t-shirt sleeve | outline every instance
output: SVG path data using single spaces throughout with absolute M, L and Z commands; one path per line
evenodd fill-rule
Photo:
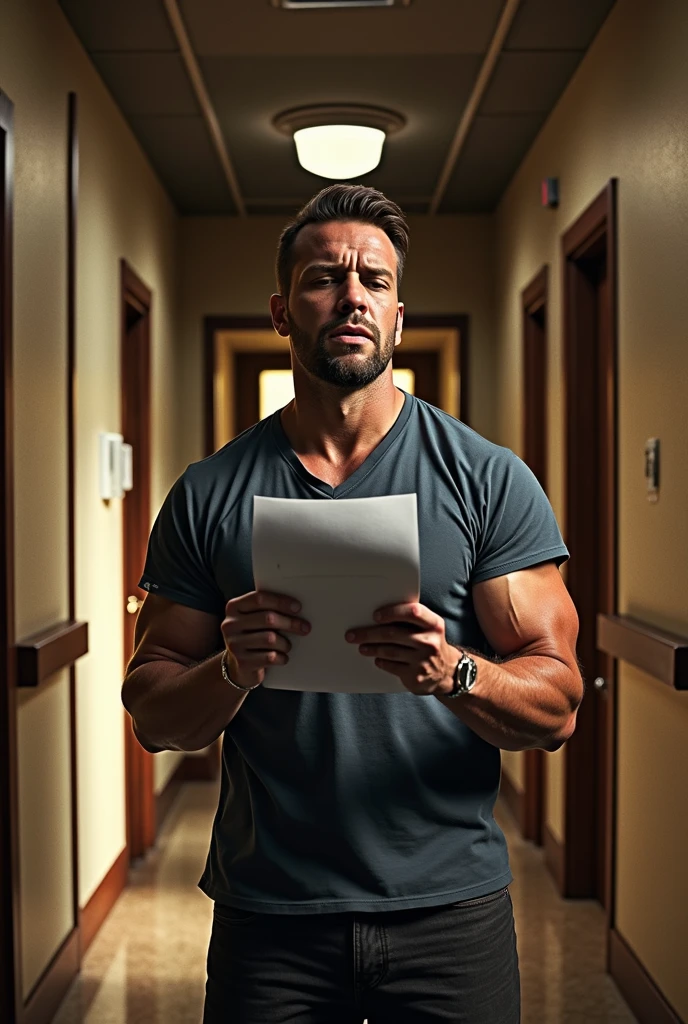
M 166 498 L 154 524 L 149 541 L 144 571 L 139 586 L 146 591 L 192 608 L 221 616 L 224 611 L 225 601 L 214 577 L 208 551 L 209 528 L 207 511 L 202 500 L 196 493 L 188 474 L 184 474 L 174 485 Z
M 509 451 L 505 457 L 496 458 L 487 474 L 483 502 L 483 521 L 474 570 L 471 577 L 472 584 L 552 560 L 559 566 L 569 556 L 549 501 L 537 479 L 525 463 Z

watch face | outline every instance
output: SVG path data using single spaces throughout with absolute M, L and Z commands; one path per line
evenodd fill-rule
M 460 661 L 458 674 L 461 685 L 464 690 L 468 690 L 472 688 L 475 683 L 477 674 L 477 666 L 474 660 L 465 655 Z

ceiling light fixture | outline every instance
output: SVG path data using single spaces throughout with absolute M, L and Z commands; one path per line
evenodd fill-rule
M 380 7 L 409 6 L 412 0 L 271 0 L 273 6 L 288 9 L 340 8 L 363 7 Z
M 284 134 L 293 136 L 299 162 L 305 170 L 327 179 L 346 180 L 360 177 L 375 169 L 379 164 L 386 136 L 402 129 L 407 122 L 402 115 L 387 109 L 364 105 L 340 104 L 324 104 L 296 108 L 277 115 L 273 121 L 274 128 Z

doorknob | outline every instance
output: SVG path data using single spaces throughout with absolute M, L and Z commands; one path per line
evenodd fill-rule
M 127 599 L 127 613 L 133 615 L 137 613 L 143 604 L 143 600 L 138 598 L 134 595 L 130 595 Z
M 604 693 L 608 688 L 607 680 L 600 676 L 595 678 L 594 683 L 595 688 L 600 692 Z

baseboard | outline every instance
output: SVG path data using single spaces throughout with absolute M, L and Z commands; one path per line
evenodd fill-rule
M 156 835 L 159 833 L 183 785 L 182 781 L 176 778 L 174 774 L 166 784 L 163 790 L 155 797 L 156 817 Z
M 545 862 L 553 878 L 559 894 L 563 896 L 565 888 L 565 869 L 564 844 L 554 836 L 546 822 L 543 827 L 543 842 Z
M 502 770 L 500 786 L 500 792 L 505 802 L 517 824 L 519 830 L 523 835 L 524 813 L 524 805 L 525 795 L 523 791 L 518 789 L 506 772 Z
M 79 969 L 80 959 L 80 948 L 79 929 L 74 927 L 60 947 L 47 968 L 35 986 L 24 1006 L 21 1015 L 21 1024 L 50 1024 Z
M 214 781 L 219 775 L 221 756 L 221 747 L 219 741 L 216 741 L 203 756 L 185 756 L 173 774 L 172 779 L 178 782 L 201 781 Z
M 631 1010 L 641 1024 L 682 1024 L 681 1019 L 667 1001 L 643 965 L 624 939 L 613 929 L 609 941 L 609 969 L 612 977 Z
M 119 855 L 87 903 L 80 911 L 81 953 L 85 953 L 113 907 L 126 885 L 129 861 L 127 848 L 124 848 Z

